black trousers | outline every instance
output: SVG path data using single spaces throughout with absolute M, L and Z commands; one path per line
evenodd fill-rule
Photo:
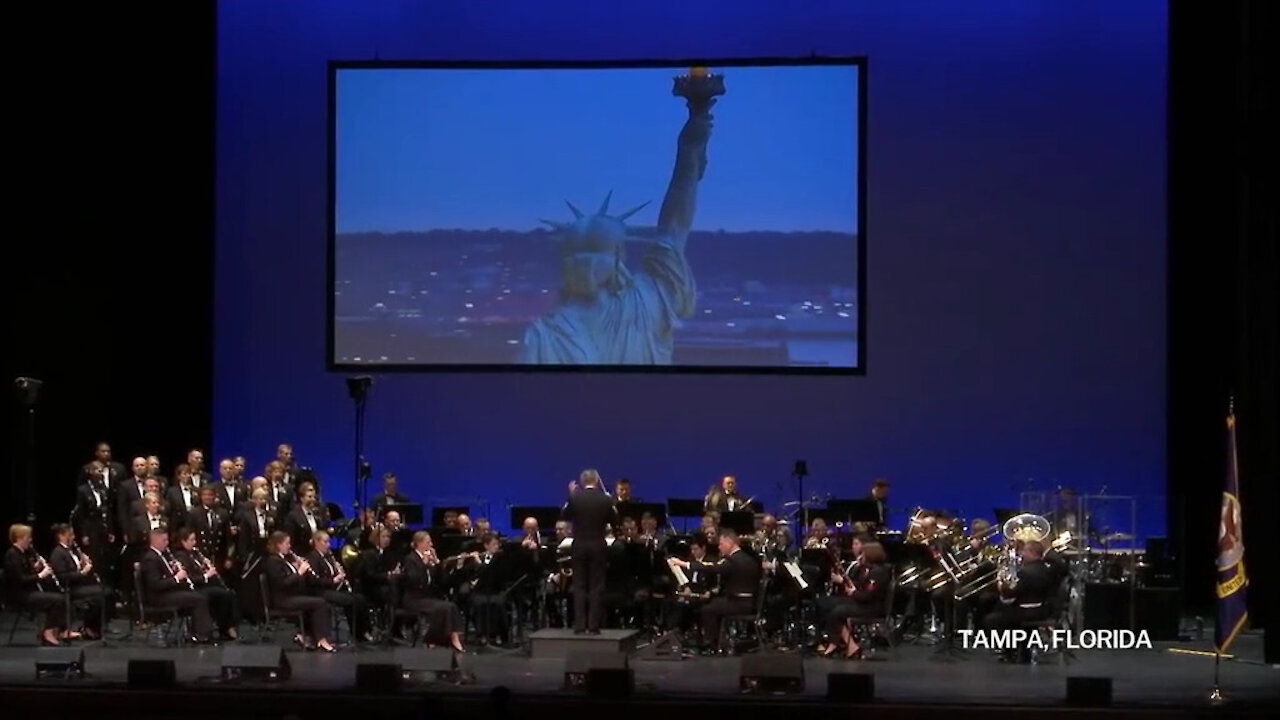
M 212 632 L 213 624 L 207 596 L 193 590 L 174 590 L 155 597 L 152 604 L 158 607 L 166 607 L 184 609 L 190 612 L 193 632 L 198 638 L 208 638 Z
M 485 639 L 496 638 L 506 633 L 505 595 L 492 593 L 472 592 L 470 596 L 470 606 L 479 636 Z
M 716 597 L 707 602 L 701 611 L 701 623 L 705 640 L 710 648 L 719 648 L 720 630 L 724 617 L 729 616 L 752 614 L 754 607 L 754 601 L 750 598 L 736 598 Z
M 86 583 L 72 587 L 71 598 L 73 605 L 83 608 L 82 617 L 86 628 L 97 633 L 101 633 L 105 613 L 112 609 L 108 602 L 112 595 L 110 589 L 97 583 Z
M 217 627 L 224 632 L 236 626 L 239 618 L 238 598 L 234 592 L 219 584 L 206 584 L 199 589 L 201 593 L 206 596 L 211 615 Z
M 699 618 L 704 603 L 701 599 L 683 598 L 670 601 L 666 608 L 665 626 L 670 630 L 683 632 L 691 629 Z
M 1000 604 L 985 616 L 983 625 L 986 629 L 997 630 L 1008 630 L 1017 629 L 1027 622 L 1049 619 L 1050 610 L 1046 603 L 1037 607 L 1025 608 L 1015 603 L 1010 604 Z
M 450 601 L 432 598 L 407 598 L 404 602 L 404 609 L 425 615 L 427 619 L 427 641 L 436 644 L 443 644 L 448 642 L 451 634 L 464 632 L 465 624 L 460 611 L 456 604 Z
M 850 598 L 842 598 L 831 609 L 826 618 L 826 630 L 831 638 L 836 638 L 847 620 L 865 620 L 885 617 L 885 610 L 882 604 L 878 603 L 874 604 L 862 603 Z
M 33 611 L 43 612 L 44 616 L 42 630 L 66 628 L 67 624 L 66 598 L 62 593 L 37 591 L 29 593 L 23 598 L 22 606 Z
M 364 596 L 352 592 L 333 590 L 325 590 L 318 595 L 330 605 L 342 609 L 346 616 L 352 635 L 356 638 L 362 637 L 362 633 L 368 630 L 367 604 Z
M 599 631 L 605 616 L 605 597 L 607 558 L 607 546 L 605 542 L 588 543 L 575 541 L 572 547 L 571 559 L 572 563 L 572 591 L 574 598 L 574 630 Z
M 304 626 L 303 631 L 315 640 L 328 639 L 332 631 L 332 616 L 330 604 L 320 597 L 298 595 L 290 597 L 278 598 L 275 606 L 281 610 L 303 612 Z

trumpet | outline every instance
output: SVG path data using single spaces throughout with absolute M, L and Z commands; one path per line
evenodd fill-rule
M 165 549 L 163 552 L 163 558 L 170 568 L 170 571 L 174 574 L 176 580 L 176 574 L 184 569 L 177 561 L 169 550 Z M 194 582 L 188 575 L 184 581 L 189 590 L 195 590 Z
M 52 567 L 43 556 L 41 556 L 33 547 L 29 549 L 33 557 L 33 569 L 37 574 L 47 568 L 53 571 Z M 65 589 L 57 576 L 56 572 L 51 572 L 47 579 L 51 581 L 55 592 L 61 592 Z M 44 592 L 50 592 L 44 586 L 44 580 L 37 580 L 37 586 Z

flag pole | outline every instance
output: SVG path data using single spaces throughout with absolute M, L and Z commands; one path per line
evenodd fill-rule
M 1215 637 L 1215 656 L 1213 682 L 1213 686 L 1209 698 L 1210 703 L 1220 703 L 1224 701 L 1225 697 L 1221 691 L 1220 680 L 1220 670 L 1222 655 L 1222 649 Z M 1228 399 L 1228 420 L 1234 417 L 1234 392 L 1230 392 Z

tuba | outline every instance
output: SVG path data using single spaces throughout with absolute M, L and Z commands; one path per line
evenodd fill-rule
M 1023 513 L 1007 520 L 1002 527 L 1002 534 L 1009 545 L 1008 553 L 1001 558 L 996 578 L 997 586 L 1004 591 L 1011 591 L 1016 588 L 1018 581 L 1018 571 L 1022 560 L 1017 549 L 1021 543 L 1032 542 L 1043 542 L 1052 534 L 1052 526 L 1045 517 L 1029 513 Z

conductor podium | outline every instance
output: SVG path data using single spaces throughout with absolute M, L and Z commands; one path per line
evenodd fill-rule
M 584 654 L 597 655 L 629 654 L 635 651 L 639 632 L 632 629 L 602 629 L 598 635 L 582 634 L 575 634 L 572 629 L 554 628 L 547 628 L 536 631 L 529 636 L 530 646 L 530 654 L 533 659 L 565 659 L 572 655 Z

